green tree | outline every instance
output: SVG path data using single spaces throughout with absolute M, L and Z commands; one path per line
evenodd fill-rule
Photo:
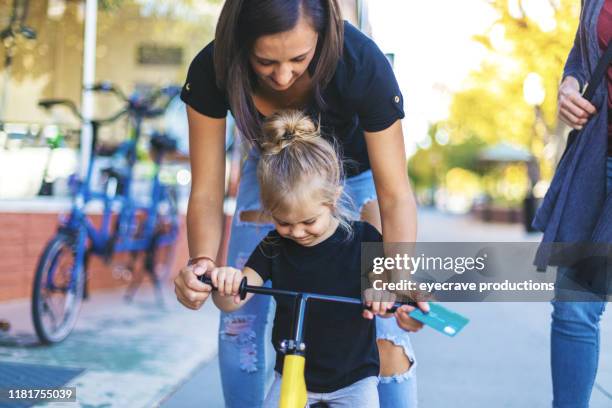
M 573 0 L 513 0 L 487 0 L 488 4 L 496 11 L 498 17 L 488 32 L 475 36 L 475 40 L 484 46 L 488 52 L 485 60 L 480 69 L 474 71 L 467 80 L 465 88 L 454 95 L 451 105 L 449 119 L 443 124 L 450 130 L 450 143 L 460 143 L 470 137 L 476 137 L 488 144 L 506 141 L 530 148 L 543 165 L 544 176 L 550 176 L 552 165 L 562 144 L 563 127 L 559 122 L 556 115 L 557 107 L 556 97 L 564 63 L 573 41 L 578 21 L 580 2 Z M 523 82 L 529 73 L 536 73 L 541 77 L 546 96 L 541 106 L 537 110 L 526 103 L 523 97 Z M 547 6 L 548 13 L 533 13 L 528 6 L 539 2 L 540 7 Z M 556 154 L 546 154 L 544 146 L 551 143 L 558 145 Z

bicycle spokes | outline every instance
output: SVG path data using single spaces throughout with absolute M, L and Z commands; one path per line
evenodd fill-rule
M 55 267 L 49 268 L 48 276 L 46 280 L 47 284 L 41 289 L 42 294 L 41 299 L 43 305 L 44 317 L 48 317 L 52 327 L 55 331 L 61 325 L 65 317 L 66 311 L 70 310 L 74 303 L 74 294 L 71 290 L 71 277 L 74 264 L 73 254 L 70 248 L 64 247 L 59 252 Z
M 42 342 L 51 343 L 63 340 L 72 329 L 79 310 L 83 294 L 84 280 L 82 271 L 70 238 L 59 233 L 47 246 L 45 252 L 38 265 L 35 278 L 32 305 L 35 329 Z

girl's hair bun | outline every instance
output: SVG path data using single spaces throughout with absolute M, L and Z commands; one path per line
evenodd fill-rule
M 283 110 L 268 117 L 263 124 L 263 133 L 260 144 L 263 155 L 272 155 L 277 154 L 287 147 L 291 146 L 295 143 L 309 142 L 316 138 L 320 137 L 319 129 L 310 117 L 303 112 L 298 110 Z

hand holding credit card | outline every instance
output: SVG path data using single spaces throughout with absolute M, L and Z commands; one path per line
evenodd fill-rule
M 428 313 L 423 313 L 420 309 L 416 309 L 409 313 L 409 316 L 418 321 L 448 336 L 453 337 L 461 331 L 466 326 L 469 321 L 469 319 L 442 306 L 436 303 L 429 302 L 430 312 Z

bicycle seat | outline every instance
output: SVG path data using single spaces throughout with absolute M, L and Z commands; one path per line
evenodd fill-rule
M 172 152 L 176 150 L 177 144 L 176 140 L 170 137 L 164 133 L 154 133 L 151 137 L 150 144 L 153 149 L 162 152 Z
M 119 149 L 120 145 L 103 145 L 101 146 L 97 146 L 96 149 L 96 155 L 103 157 L 110 157 L 116 154 Z

